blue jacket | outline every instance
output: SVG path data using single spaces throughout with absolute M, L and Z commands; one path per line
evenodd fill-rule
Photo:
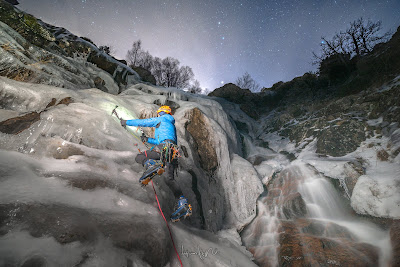
M 127 120 L 126 125 L 130 126 L 145 127 L 155 127 L 154 138 L 148 138 L 148 143 L 156 145 L 162 143 L 166 140 L 173 141 L 176 145 L 177 140 L 175 124 L 175 120 L 172 116 L 168 114 L 164 114 L 163 116 L 146 119 Z

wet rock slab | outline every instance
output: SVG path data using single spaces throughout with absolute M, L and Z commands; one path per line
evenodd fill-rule
M 379 254 L 378 249 L 371 245 L 364 243 L 359 243 L 348 238 L 350 235 L 345 228 L 332 224 L 323 225 L 324 223 L 307 220 L 299 220 L 294 222 L 282 221 L 280 230 L 279 241 L 280 246 L 278 254 L 278 258 L 279 266 L 328 266 L 332 265 L 341 266 L 378 266 Z M 333 238 L 314 235 L 324 233 L 330 232 Z

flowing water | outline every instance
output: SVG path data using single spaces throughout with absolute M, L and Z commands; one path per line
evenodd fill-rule
M 247 248 L 252 252 L 259 266 L 278 266 L 285 260 L 294 262 L 318 252 L 306 250 L 313 246 L 305 245 L 309 239 L 304 239 L 310 237 L 309 233 L 299 234 L 302 239 L 300 247 L 303 254 L 291 257 L 283 255 L 281 249 L 285 244 L 280 236 L 287 228 L 281 227 L 289 222 L 295 224 L 299 230 L 303 228 L 297 225 L 305 220 L 311 221 L 315 225 L 320 223 L 326 227 L 319 231 L 312 231 L 312 238 L 330 239 L 337 243 L 344 242 L 343 244 L 352 248 L 354 244 L 366 243 L 378 248 L 380 266 L 387 266 L 391 256 L 391 246 L 388 232 L 369 222 L 355 216 L 350 207 L 328 179 L 317 173 L 300 160 L 296 160 L 277 175 L 269 182 L 267 189 L 257 202 L 258 214 L 252 222 L 242 233 L 242 239 Z M 342 265 L 338 259 L 333 258 L 329 260 L 325 254 L 324 258 L 328 260 L 324 263 L 317 259 L 318 264 L 310 265 Z M 356 249 L 354 253 L 359 253 Z

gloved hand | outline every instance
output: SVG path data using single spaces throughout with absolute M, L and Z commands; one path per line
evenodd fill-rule
M 141 138 L 142 142 L 145 143 L 148 141 L 148 137 L 143 134 L 142 133 Z
M 127 120 L 122 120 L 121 118 L 120 122 L 122 127 L 126 128 L 126 124 Z

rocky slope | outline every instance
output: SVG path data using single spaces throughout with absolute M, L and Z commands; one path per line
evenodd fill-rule
M 115 95 L 125 89 L 128 85 L 137 83 L 140 79 L 137 73 L 130 68 L 126 66 L 126 62 L 121 62 L 99 50 L 89 39 L 76 36 L 65 29 L 47 24 L 31 15 L 23 12 L 5 1 L 1 0 L 0 5 L 0 47 L 0 75 L 19 81 L 46 84 L 73 89 L 97 88 Z
M 325 79 L 308 73 L 287 83 L 278 83 L 271 89 L 258 94 L 238 91 L 234 85 L 227 85 L 214 91 L 211 95 L 222 97 L 234 103 L 218 100 L 234 121 L 242 136 L 244 157 L 254 165 L 264 184 L 265 191 L 257 203 L 257 217 L 241 233 L 243 242 L 253 254 L 259 266 L 302 266 L 306 265 L 379 266 L 395 265 L 399 258 L 398 249 L 399 239 L 394 234 L 400 219 L 400 141 L 399 136 L 400 106 L 400 72 L 398 68 L 398 53 L 400 46 L 399 30 L 388 43 L 378 46 L 374 52 L 359 61 L 357 72 L 344 83 L 328 86 Z M 393 61 L 391 68 L 381 64 Z M 238 110 L 247 114 L 238 117 Z M 354 84 L 355 80 L 364 82 L 360 85 Z M 344 96 L 342 90 L 348 90 Z M 251 104 L 252 110 L 247 109 Z

